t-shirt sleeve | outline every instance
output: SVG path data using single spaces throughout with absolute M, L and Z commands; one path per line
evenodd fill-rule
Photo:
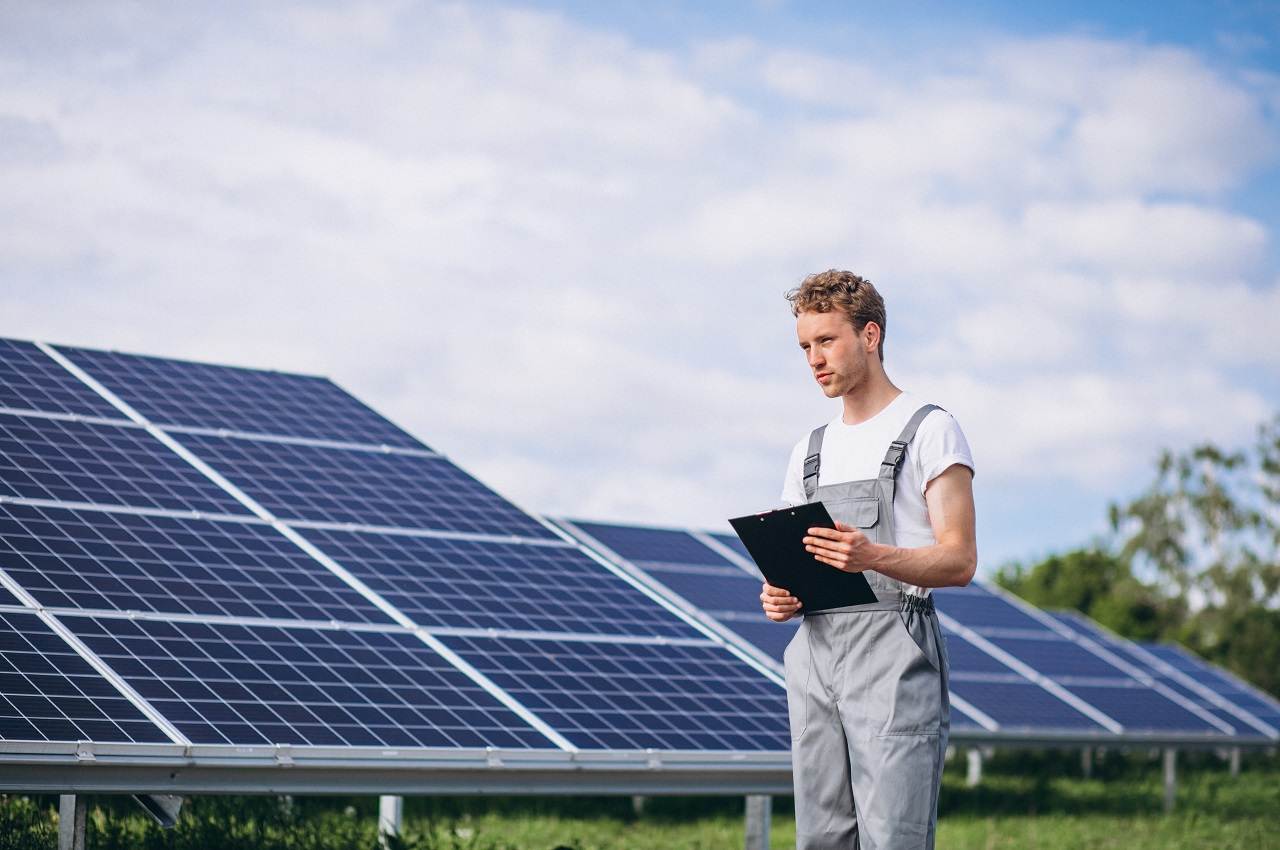
M 803 483 L 803 463 L 807 447 L 807 438 L 794 446 L 789 459 L 781 495 L 782 505 L 789 506 L 799 505 L 808 501 L 805 494 Z
M 972 473 L 977 474 L 970 448 L 963 432 L 953 416 L 948 412 L 939 410 L 931 413 L 921 424 L 912 446 L 915 451 L 915 461 L 922 497 L 931 481 L 953 465 L 960 464 L 969 468 Z

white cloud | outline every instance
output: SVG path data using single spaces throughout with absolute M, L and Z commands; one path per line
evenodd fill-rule
M 847 265 L 874 278 L 888 296 L 890 371 L 916 390 L 933 393 L 971 429 L 984 478 L 1028 490 L 1064 476 L 1106 496 L 1146 467 L 1157 445 L 1245 435 L 1268 406 L 1262 387 L 1277 377 L 1269 317 L 1280 314 L 1280 297 L 1266 225 L 1231 208 L 1227 193 L 1275 162 L 1277 85 L 1271 76 L 1215 70 L 1188 51 L 1094 39 L 987 39 L 965 54 L 915 55 L 910 66 L 791 51 L 733 35 L 675 51 L 646 48 L 555 14 L 375 1 L 351 6 L 272 5 L 234 16 L 165 7 L 86 7 L 75 17 L 42 7 L 6 7 L 0 26 L 21 34 L 0 47 L 0 333 L 330 374 L 530 507 L 571 514 L 706 524 L 774 501 L 789 444 L 831 411 L 807 380 L 780 294 L 810 270 Z

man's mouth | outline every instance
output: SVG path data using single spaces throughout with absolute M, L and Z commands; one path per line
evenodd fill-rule
M 815 377 L 820 382 L 824 382 L 826 379 L 831 377 L 832 373 L 828 372 L 818 373 Z

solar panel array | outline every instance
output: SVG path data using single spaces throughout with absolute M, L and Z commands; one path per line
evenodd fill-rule
M 0 740 L 194 743 L 199 745 L 627 750 L 636 749 L 780 752 L 787 749 L 785 698 L 778 680 L 690 618 L 664 605 L 634 580 L 520 509 L 323 378 L 0 340 Z
M 789 750 L 780 658 L 797 625 L 768 623 L 758 610 L 759 575 L 734 535 L 563 520 L 560 529 L 529 515 L 326 379 L 0 339 L 0 740 L 255 746 L 772 753 Z M 1070 616 L 1052 617 L 978 584 L 936 592 L 950 656 L 953 728 L 1006 732 L 1160 733 L 1277 739 L 1280 705 L 1228 676 L 1170 647 L 1137 647 Z
M 949 659 L 953 727 L 1012 733 L 1061 733 L 1260 737 L 1276 739 L 1280 719 L 1275 702 L 1218 672 L 1214 686 L 1191 687 L 1188 664 L 1204 664 L 1171 647 L 1145 648 L 1109 634 L 1079 615 L 1046 614 L 999 590 L 975 582 L 964 588 L 942 588 L 934 591 Z M 786 643 L 796 634 L 794 622 L 779 625 L 765 621 L 759 611 L 760 578 L 735 535 L 563 519 L 559 524 L 599 551 L 625 562 L 661 590 L 720 623 L 726 634 L 751 646 L 780 669 Z
M 1237 680 L 1224 671 L 1172 645 L 1136 643 L 1118 636 L 1081 614 L 1071 611 L 1050 612 L 1054 618 L 1084 641 L 1092 641 L 1139 667 L 1160 684 L 1231 727 L 1237 735 L 1275 737 L 1280 735 L 1280 703 Z

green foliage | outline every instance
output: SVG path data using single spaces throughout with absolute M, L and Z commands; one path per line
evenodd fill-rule
M 999 752 L 985 764 L 983 782 L 976 788 L 964 787 L 964 759 L 954 759 L 944 774 L 937 846 L 948 848 L 1046 848 L 1124 848 L 1128 850 L 1270 847 L 1280 843 L 1274 812 L 1280 809 L 1280 766 L 1274 756 L 1250 754 L 1240 777 L 1230 777 L 1223 762 L 1210 753 L 1184 753 L 1180 759 L 1178 805 L 1172 817 L 1161 814 L 1161 776 L 1158 758 L 1145 752 L 1099 754 L 1093 780 L 1080 779 L 1078 752 Z M 411 798 L 406 801 L 406 836 L 391 847 L 404 850 L 739 850 L 743 842 L 743 802 L 741 798 L 653 798 L 638 817 L 626 797 L 472 798 Z M 90 797 L 88 848 L 108 848 L 234 850 L 371 850 L 376 846 L 376 800 L 372 798 L 295 798 L 290 805 L 277 798 L 203 797 L 188 800 L 177 828 L 163 832 L 126 797 Z M 0 850 L 49 850 L 56 845 L 56 797 L 0 797 Z M 789 798 L 775 798 L 772 847 L 795 846 Z

